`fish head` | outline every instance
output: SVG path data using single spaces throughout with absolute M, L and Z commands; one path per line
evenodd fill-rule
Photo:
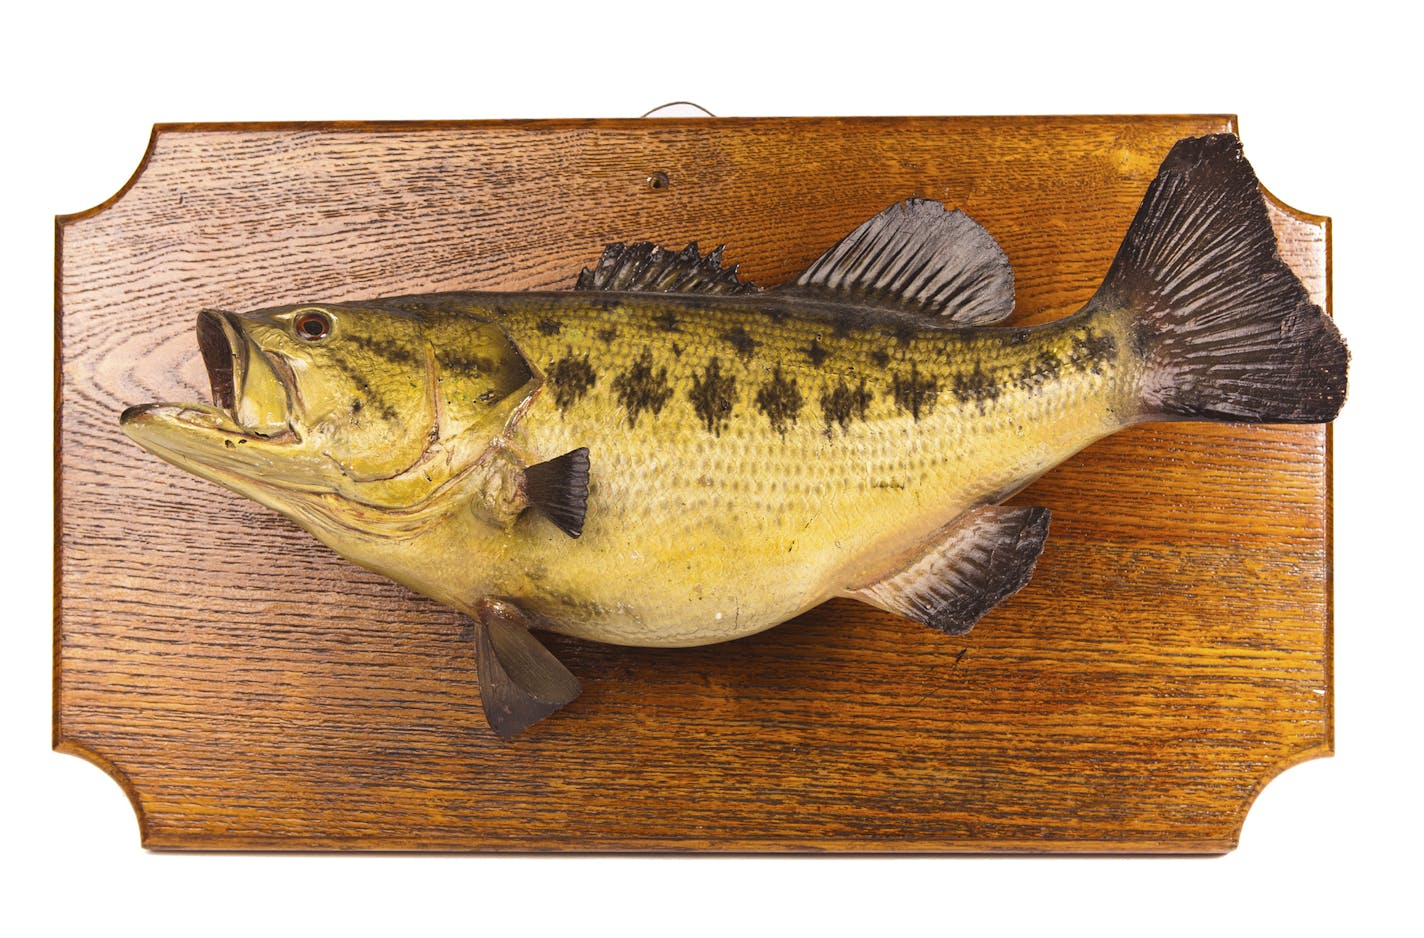
M 197 339 L 212 389 L 212 403 L 149 404 L 127 409 L 120 419 L 123 430 L 141 446 L 185 470 L 218 483 L 313 526 L 326 518 L 357 529 L 378 527 L 382 513 L 412 517 L 412 509 L 427 507 L 495 445 L 532 382 L 530 367 L 498 326 L 472 316 L 417 313 L 373 307 L 308 304 L 240 314 L 208 310 L 198 314 Z

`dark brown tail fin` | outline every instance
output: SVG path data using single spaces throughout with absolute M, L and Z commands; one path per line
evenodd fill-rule
M 1280 258 L 1258 182 L 1234 135 L 1216 135 L 1179 141 L 1163 162 L 1091 307 L 1118 310 L 1132 317 L 1135 340 L 1145 362 L 1142 389 L 1143 419 L 1194 419 L 1280 423 L 1313 423 L 1334 420 L 1346 395 L 1348 351 L 1332 320 L 1310 301 L 1303 286 Z

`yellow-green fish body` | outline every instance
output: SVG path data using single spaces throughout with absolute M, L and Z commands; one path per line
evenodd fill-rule
M 520 518 L 512 533 L 456 512 L 439 535 L 464 565 L 396 575 L 409 586 L 459 608 L 470 596 L 498 595 L 539 616 L 549 627 L 584 638 L 634 645 L 697 645 L 749 635 L 892 572 L 939 528 L 971 507 L 1001 500 L 1077 450 L 1135 417 L 1121 399 L 1135 374 L 1111 314 L 1096 314 L 1032 329 L 947 327 L 929 319 L 866 309 L 863 319 L 816 303 L 720 297 L 691 300 L 626 295 L 595 303 L 583 295 L 419 299 L 388 304 L 431 314 L 484 316 L 500 323 L 545 382 L 507 437 L 512 449 L 539 459 L 588 446 L 591 462 L 586 524 L 577 543 L 540 516 Z M 399 569 L 400 545 L 379 543 L 365 564 L 387 572 Z

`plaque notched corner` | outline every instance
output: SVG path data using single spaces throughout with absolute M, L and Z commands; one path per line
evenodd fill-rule
M 1313 283 L 1302 276 L 1302 281 L 1306 283 L 1312 299 L 1316 302 L 1333 318 L 1334 313 L 1332 300 L 1333 260 L 1332 240 L 1333 226 L 1331 217 L 1312 213 L 1296 207 L 1277 196 L 1262 183 L 1260 189 L 1279 242 L 1283 242 L 1293 234 L 1298 236 L 1307 231 L 1317 231 L 1323 245 L 1324 259 L 1321 282 Z M 1292 269 L 1298 268 L 1291 258 L 1285 258 Z
M 1332 717 L 1324 739 L 1316 745 L 1288 754 L 1268 768 L 1242 800 L 1232 820 L 1228 843 L 1220 853 L 1229 853 L 1238 847 L 1246 820 L 1255 803 L 1268 785 L 1289 770 L 1304 763 L 1318 759 L 1334 757 L 1333 721 Z
M 57 241 L 58 233 L 68 226 L 97 216 L 113 206 L 131 190 L 135 187 L 146 171 L 157 150 L 160 136 L 170 125 L 156 124 L 151 127 L 146 146 L 135 168 L 125 182 L 110 196 L 92 207 L 73 213 L 55 215 Z M 59 267 L 57 256 L 56 269 Z
M 65 737 L 57 719 L 52 747 L 55 752 L 71 755 L 96 766 L 116 782 L 129 801 L 137 821 L 141 846 L 147 849 L 150 845 L 150 826 L 145 812 L 140 794 L 128 774 L 113 761 L 96 750 L 77 740 Z
M 1328 216 L 1315 214 L 1296 207 L 1277 196 L 1265 185 L 1261 183 L 1260 188 L 1263 197 L 1271 210 L 1284 216 L 1293 222 L 1304 227 L 1308 227 L 1320 229 L 1328 242 L 1332 219 Z
M 1324 254 L 1321 281 L 1314 283 L 1302 276 L 1311 294 L 1311 298 L 1333 317 L 1332 290 L 1332 271 L 1333 267 L 1332 246 L 1333 223 L 1331 217 L 1310 212 L 1297 207 L 1276 195 L 1264 182 L 1258 182 L 1259 187 L 1277 236 L 1278 244 L 1294 243 L 1306 231 L 1318 231 Z M 1286 261 L 1294 269 L 1298 266 L 1287 256 Z

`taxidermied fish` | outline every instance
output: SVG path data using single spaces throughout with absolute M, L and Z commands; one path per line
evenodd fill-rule
M 792 282 L 763 291 L 721 265 L 720 253 L 613 244 L 570 292 L 454 293 L 198 316 L 197 335 L 216 403 L 140 405 L 122 414 L 123 430 L 160 457 L 287 515 L 342 555 L 475 618 L 482 702 L 495 731 L 510 736 L 574 699 L 580 684 L 529 632 L 531 626 L 607 643 L 682 647 L 731 640 L 771 627 L 833 597 L 851 597 L 957 635 L 1028 581 L 1049 529 L 1047 509 L 998 505 L 1062 460 L 1101 437 L 1142 420 L 1212 420 L 1305 423 L 1333 420 L 1345 396 L 1348 353 L 1337 331 L 1279 257 L 1258 184 L 1233 135 L 1181 140 L 1166 158 L 1096 296 L 1075 316 L 1029 329 L 996 325 L 1013 312 L 1012 269 L 991 235 L 963 214 L 927 200 L 897 204 L 858 227 Z

